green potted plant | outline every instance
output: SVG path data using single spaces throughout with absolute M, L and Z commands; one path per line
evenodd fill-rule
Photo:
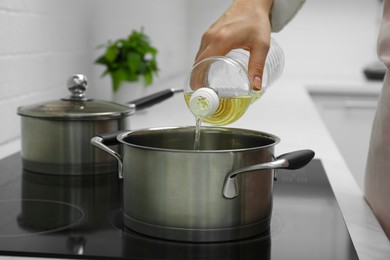
M 123 82 L 139 82 L 143 77 L 144 86 L 150 86 L 153 82 L 153 77 L 157 76 L 158 68 L 156 58 L 158 52 L 156 48 L 152 46 L 149 37 L 144 32 L 142 27 L 140 31 L 134 30 L 127 38 L 119 39 L 113 42 L 109 41 L 105 44 L 98 46 L 98 48 L 104 48 L 105 52 L 95 61 L 96 64 L 100 64 L 106 67 L 102 75 L 103 76 L 110 75 L 112 81 L 112 85 L 114 93 L 117 92 Z

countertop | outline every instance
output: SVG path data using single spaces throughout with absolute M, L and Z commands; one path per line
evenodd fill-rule
M 365 200 L 363 195 L 323 122 L 310 96 L 308 88 L 313 89 L 314 84 L 292 79 L 282 79 L 274 84 L 260 100 L 252 105 L 240 120 L 228 126 L 264 131 L 280 136 L 281 141 L 276 147 L 276 155 L 295 150 L 308 148 L 316 152 L 316 158 L 321 159 L 338 202 L 357 252 L 360 259 L 390 259 L 390 243 Z M 131 129 L 164 126 L 181 126 L 194 125 L 195 121 L 188 109 L 181 94 L 176 94 L 175 96 L 159 104 L 142 111 L 138 111 L 130 117 L 130 123 Z M 0 159 L 19 150 L 20 141 L 16 140 L 0 147 Z M 185 78 L 178 77 L 163 85 L 169 88 L 180 88 Z M 0 257 L 3 260 L 16 258 Z M 378 86 L 374 86 L 374 91 L 378 91 Z M 326 82 L 322 86 L 326 87 Z

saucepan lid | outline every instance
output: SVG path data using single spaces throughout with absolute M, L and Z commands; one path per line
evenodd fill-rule
M 67 86 L 71 94 L 69 97 L 58 100 L 44 102 L 37 104 L 19 107 L 17 111 L 19 115 L 23 116 L 53 120 L 105 120 L 124 117 L 133 114 L 135 111 L 135 104 L 121 104 L 109 101 L 91 99 L 85 96 L 85 92 L 87 89 L 87 78 L 83 75 L 79 74 L 75 74 L 67 81 Z

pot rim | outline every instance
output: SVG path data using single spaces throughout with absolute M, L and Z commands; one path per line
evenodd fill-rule
M 108 120 L 122 118 L 129 116 L 135 113 L 135 105 L 131 104 L 127 105 L 118 104 L 118 103 L 100 100 L 90 101 L 72 101 L 61 100 L 57 101 L 51 101 L 39 103 L 39 104 L 23 106 L 18 107 L 17 114 L 23 117 L 39 118 L 44 120 L 67 121 L 94 120 L 98 121 L 103 120 Z M 89 107 L 94 103 L 96 107 L 89 111 L 84 107 Z M 106 110 L 104 106 L 108 108 Z
M 223 132 L 229 132 L 227 131 L 236 132 L 241 132 L 265 137 L 273 141 L 272 143 L 267 145 L 257 146 L 245 148 L 228 149 L 214 150 L 199 150 L 177 149 L 165 148 L 148 146 L 130 143 L 124 140 L 126 138 L 136 133 L 145 132 L 149 132 L 171 130 L 186 130 L 193 129 L 195 134 L 195 126 L 169 126 L 167 127 L 157 127 L 145 128 L 134 130 L 124 131 L 117 135 L 117 139 L 121 144 L 130 146 L 136 148 L 147 150 L 156 151 L 172 152 L 189 153 L 218 153 L 237 152 L 241 152 L 262 149 L 271 147 L 276 145 L 280 142 L 280 138 L 278 136 L 266 132 L 249 129 L 239 128 L 222 127 L 208 126 L 202 126 L 201 130 L 202 129 L 213 130 Z

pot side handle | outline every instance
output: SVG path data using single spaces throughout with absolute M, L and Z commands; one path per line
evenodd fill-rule
M 117 139 L 117 136 L 124 131 L 120 131 L 118 132 L 110 133 L 106 134 L 102 134 L 94 137 L 90 141 L 92 145 L 108 153 L 117 159 L 118 163 L 118 175 L 119 179 L 123 179 L 123 167 L 122 158 L 120 154 L 113 150 L 108 147 L 108 146 L 112 145 L 116 145 L 120 143 Z
M 303 167 L 309 163 L 313 159 L 315 154 L 314 151 L 306 149 L 308 150 L 300 150 L 280 155 L 273 161 L 255 165 L 236 170 L 227 175 L 223 188 L 223 197 L 230 199 L 237 197 L 239 195 L 239 191 L 237 182 L 236 177 L 241 174 L 260 170 L 271 169 L 298 169 Z

